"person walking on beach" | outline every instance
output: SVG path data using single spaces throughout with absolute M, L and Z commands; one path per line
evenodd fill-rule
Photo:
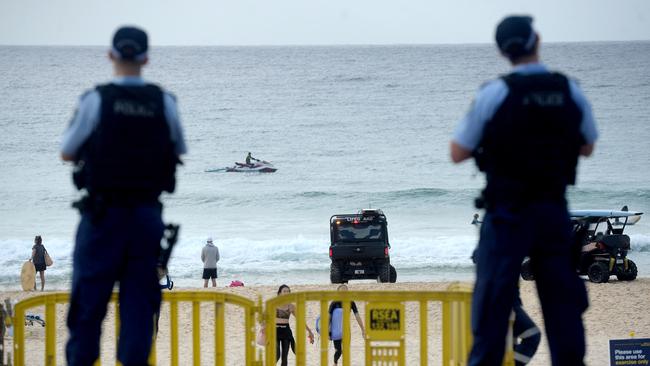
M 336 366 L 343 353 L 342 349 L 343 329 L 343 307 L 341 301 L 335 301 L 330 304 L 328 311 L 330 320 L 330 325 L 329 329 L 330 333 L 330 339 L 332 340 L 335 350 L 334 357 L 333 355 L 334 365 Z M 362 338 L 365 339 L 365 329 L 360 315 L 359 314 L 358 309 L 354 301 L 352 300 L 350 308 L 353 313 L 362 334 Z M 348 289 L 347 285 L 342 284 L 338 286 L 337 291 L 347 291 Z
M 212 281 L 212 287 L 216 287 L 217 269 L 217 263 L 220 258 L 219 250 L 213 243 L 212 237 L 208 237 L 206 241 L 206 245 L 202 248 L 201 259 L 204 265 L 202 278 L 204 279 L 204 288 L 207 288 L 209 279 L 213 280 Z
M 288 304 L 288 305 L 276 308 L 276 362 L 281 359 L 281 366 L 288 366 L 288 359 L 289 347 L 292 351 L 295 355 L 295 342 L 291 328 L 290 329 L 289 319 L 291 315 L 296 316 L 296 309 L 294 304 Z M 284 284 L 278 288 L 277 295 L 279 296 L 290 293 L 291 291 L 288 285 Z M 310 344 L 314 344 L 314 336 L 312 331 L 309 326 L 305 325 L 307 331 Z
M 119 281 L 120 323 L 116 358 L 124 365 L 145 365 L 149 355 L 154 327 L 154 315 L 159 311 L 161 296 L 157 275 L 160 242 L 165 229 L 162 219 L 162 206 L 158 199 L 162 191 L 173 192 L 175 188 L 175 171 L 180 157 L 186 150 L 174 97 L 156 85 L 145 82 L 140 73 L 148 60 L 148 37 L 144 31 L 135 27 L 121 27 L 115 32 L 108 56 L 113 65 L 115 79 L 82 95 L 76 112 L 63 137 L 61 152 L 62 159 L 76 164 L 73 180 L 78 189 L 87 191 L 85 197 L 75 204 L 81 214 L 73 256 L 72 286 L 67 321 L 69 337 L 66 347 L 67 365 L 92 365 L 98 358 L 101 327 L 115 283 Z
M 42 239 L 40 235 L 35 236 L 34 243 L 32 250 L 32 254 L 30 259 L 34 265 L 36 272 L 38 272 L 40 276 L 41 284 L 41 291 L 44 291 L 45 281 L 45 271 L 47 266 L 45 258 L 47 251 L 42 243 Z M 34 283 L 34 290 L 36 290 L 36 283 Z
M 591 156 L 597 133 L 590 105 L 576 82 L 559 73 L 549 71 L 539 60 L 540 37 L 532 26 L 532 18 L 527 16 L 508 16 L 496 28 L 496 43 L 501 53 L 514 67 L 511 73 L 485 84 L 479 91 L 470 109 L 455 131 L 450 146 L 451 159 L 455 164 L 474 157 L 480 170 L 486 174 L 486 186 L 476 204 L 485 211 L 477 253 L 477 272 L 472 305 L 472 328 L 474 341 L 468 365 L 497 365 L 502 363 L 509 317 L 516 297 L 518 276 L 523 258 L 529 255 L 543 312 L 552 365 L 583 365 L 585 344 L 582 314 L 588 306 L 586 290 L 573 265 L 572 233 L 565 196 L 566 187 L 575 183 L 576 167 L 579 155 Z M 544 223 L 545 231 L 538 230 L 539 223 Z

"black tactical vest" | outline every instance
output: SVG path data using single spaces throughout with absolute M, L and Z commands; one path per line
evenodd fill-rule
M 481 141 L 474 154 L 479 170 L 486 172 L 487 184 L 484 194 L 485 200 L 492 203 L 499 202 L 523 202 L 542 199 L 563 200 L 567 185 L 575 183 L 576 168 L 580 147 L 585 143 L 580 130 L 582 113 L 571 96 L 568 79 L 559 73 L 549 73 L 525 75 L 514 73 L 503 77 L 509 89 L 508 95 L 491 120 L 486 123 Z
M 123 197 L 134 199 L 142 198 L 143 200 L 156 199 L 162 191 L 173 192 L 175 185 L 175 171 L 178 160 L 171 139 L 170 130 L 164 112 L 163 91 L 155 85 L 135 86 L 124 86 L 113 84 L 108 84 L 96 87 L 101 97 L 101 110 L 99 123 L 80 151 L 77 171 L 74 177 L 75 183 L 79 189 L 86 188 L 91 195 L 104 195 L 118 198 Z

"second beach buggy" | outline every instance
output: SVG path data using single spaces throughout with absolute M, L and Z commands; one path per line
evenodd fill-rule
M 634 224 L 640 220 L 642 212 L 629 211 L 625 205 L 620 211 L 603 210 L 577 210 L 569 211 L 574 228 L 574 233 L 583 235 L 579 237 L 580 252 L 577 256 L 577 272 L 581 275 L 587 275 L 590 281 L 597 283 L 604 283 L 609 281 L 610 276 L 615 275 L 619 281 L 631 281 L 637 278 L 637 266 L 631 259 L 626 258 L 631 246 L 630 237 L 623 233 L 626 227 Z M 526 258 L 522 264 L 521 276 L 525 280 L 534 280 L 531 270 L 530 259 Z

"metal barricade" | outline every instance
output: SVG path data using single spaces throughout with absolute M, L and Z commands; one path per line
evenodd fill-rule
M 175 366 L 179 365 L 179 349 L 178 306 L 180 302 L 190 302 L 192 309 L 192 362 L 183 360 L 182 364 L 201 365 L 200 305 L 207 302 L 214 304 L 215 324 L 214 328 L 215 360 L 215 365 L 220 366 L 225 365 L 226 356 L 225 347 L 225 321 L 224 310 L 226 303 L 240 307 L 244 312 L 245 365 L 261 365 L 261 361 L 257 357 L 254 343 L 256 318 L 261 308 L 261 300 L 258 296 L 257 303 L 251 299 L 235 294 L 219 292 L 179 291 L 163 293 L 162 301 L 169 304 L 170 324 L 170 365 Z M 56 304 L 67 304 L 69 300 L 69 293 L 54 293 L 31 297 L 19 302 L 14 306 L 14 366 L 25 366 L 25 325 L 24 321 L 26 310 L 36 307 L 45 306 L 45 351 L 43 364 L 48 366 L 56 365 Z M 110 301 L 114 304 L 115 314 L 119 314 L 118 294 L 114 292 Z M 154 341 L 149 360 L 149 364 L 156 364 L 156 350 Z M 115 316 L 115 323 L 116 341 L 119 330 L 119 316 Z M 100 366 L 100 361 L 96 360 L 95 365 Z
M 366 325 L 368 332 L 365 342 L 365 365 L 406 365 L 405 357 L 404 326 L 406 319 L 403 304 L 407 302 L 419 302 L 419 336 L 420 366 L 428 365 L 428 302 L 440 302 L 442 311 L 442 361 L 444 366 L 465 365 L 472 341 L 470 323 L 471 289 L 458 287 L 448 291 L 320 291 L 296 292 L 278 296 L 266 301 L 263 316 L 266 334 L 265 357 L 265 365 L 276 365 L 276 347 L 275 315 L 277 307 L 292 303 L 296 306 L 296 365 L 307 366 L 305 344 L 306 302 L 318 302 L 320 307 L 320 365 L 328 365 L 329 301 L 341 301 L 343 310 L 343 334 L 350 334 L 350 308 L 352 300 L 366 303 Z M 350 366 L 350 340 L 345 335 L 342 339 L 343 358 L 342 366 Z M 373 322 L 370 311 L 376 308 L 376 317 Z M 382 329 L 392 331 L 387 333 L 382 333 Z
M 318 291 L 295 292 L 266 300 L 263 312 L 261 296 L 255 301 L 243 296 L 221 292 L 193 291 L 163 292 L 163 302 L 169 305 L 170 350 L 169 361 L 172 366 L 179 366 L 179 331 L 178 327 L 179 303 L 190 303 L 192 316 L 192 360 L 183 360 L 181 364 L 201 365 L 201 316 L 200 305 L 207 302 L 214 305 L 214 365 L 223 366 L 226 361 L 225 338 L 225 307 L 227 303 L 243 309 L 245 366 L 276 365 L 276 340 L 275 317 L 278 306 L 293 303 L 296 307 L 296 365 L 307 366 L 306 338 L 305 329 L 308 302 L 316 302 L 319 306 L 321 339 L 319 359 L 321 365 L 329 365 L 328 353 L 329 339 L 329 302 L 340 301 L 342 305 L 342 320 L 343 334 L 350 334 L 350 310 L 352 301 L 365 303 L 367 337 L 364 341 L 365 351 L 365 365 L 406 366 L 406 351 L 405 326 L 407 315 L 403 307 L 406 302 L 417 303 L 419 308 L 419 365 L 428 365 L 429 317 L 429 303 L 439 303 L 441 310 L 441 357 L 443 366 L 457 366 L 466 365 L 472 341 L 470 324 L 471 302 L 471 288 L 467 285 L 451 285 L 448 291 Z M 30 297 L 16 304 L 14 310 L 14 366 L 25 366 L 25 314 L 28 309 L 45 306 L 45 339 L 44 366 L 56 365 L 56 305 L 69 303 L 69 293 L 54 293 Z M 264 363 L 260 359 L 255 347 L 255 320 L 261 320 L 264 325 L 266 337 Z M 342 366 L 351 365 L 350 338 L 342 337 Z M 504 361 L 505 366 L 514 365 L 511 337 Z M 149 363 L 156 365 L 156 342 L 153 342 Z M 114 293 L 111 298 L 116 314 L 119 314 L 118 294 Z M 119 316 L 115 316 L 116 341 L 119 331 Z M 99 359 L 94 365 L 100 366 Z

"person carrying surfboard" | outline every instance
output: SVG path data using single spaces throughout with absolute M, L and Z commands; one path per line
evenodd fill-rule
M 41 291 L 45 290 L 44 289 L 45 283 L 45 271 L 47 266 L 46 263 L 46 259 L 45 259 L 47 251 L 42 243 L 42 239 L 40 235 L 36 235 L 34 240 L 34 244 L 32 248 L 32 254 L 30 259 L 35 267 L 35 271 L 39 273 L 41 282 Z M 34 281 L 34 290 L 36 290 L 36 281 Z
M 330 315 L 330 338 L 332 341 L 335 349 L 334 358 L 334 365 L 337 365 L 339 360 L 342 355 L 343 324 L 343 307 L 341 301 L 335 301 L 330 304 L 328 311 Z M 356 304 L 352 300 L 350 309 L 353 313 L 361 331 L 363 339 L 365 339 L 365 330 L 361 316 L 360 317 Z M 337 289 L 337 291 L 347 291 L 348 289 L 347 285 L 341 284 Z

